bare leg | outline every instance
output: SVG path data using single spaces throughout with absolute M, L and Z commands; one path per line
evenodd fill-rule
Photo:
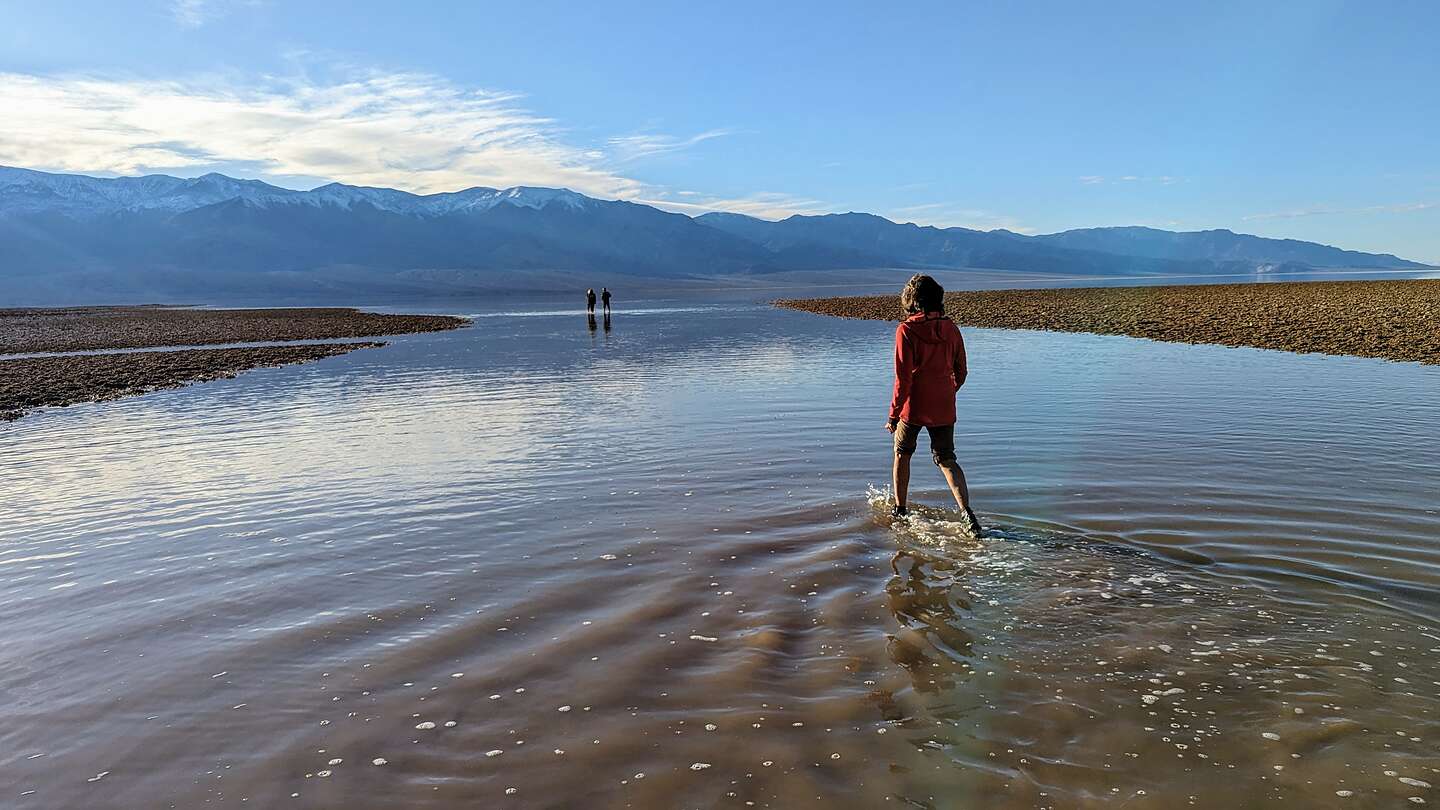
M 959 509 L 963 511 L 967 510 L 970 499 L 966 480 L 962 468 L 956 463 L 950 463 L 940 467 Z
M 970 497 L 966 480 L 962 469 L 959 464 L 952 461 L 940 466 L 957 504 L 957 508 L 968 520 L 970 524 L 969 530 L 978 538 L 983 530 L 977 516 L 969 504 Z
M 908 486 L 910 478 L 911 469 L 910 465 L 911 459 L 910 455 L 895 454 L 892 472 L 892 486 L 897 507 L 902 510 L 906 508 L 908 497 Z

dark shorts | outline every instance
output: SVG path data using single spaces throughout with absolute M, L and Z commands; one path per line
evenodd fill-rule
M 954 436 L 954 424 L 939 426 L 931 426 L 922 428 L 928 432 L 932 457 L 935 463 L 941 466 L 956 463 Z M 895 451 L 897 455 L 908 456 L 916 452 L 921 426 L 912 425 L 900 420 L 894 434 Z

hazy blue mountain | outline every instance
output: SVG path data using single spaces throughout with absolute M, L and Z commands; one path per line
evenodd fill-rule
M 957 227 L 943 228 L 896 223 L 874 215 L 856 213 L 792 217 L 776 222 L 730 213 L 713 213 L 697 217 L 699 222 L 761 244 L 773 252 L 801 253 L 814 250 L 843 251 L 854 256 L 885 256 L 892 266 L 976 268 L 1112 275 L 1147 273 L 1176 273 L 1197 274 L 1262 271 L 1288 267 L 1421 268 L 1425 266 L 1386 254 L 1360 253 L 1302 241 L 1265 238 L 1223 231 L 1179 233 L 1139 227 L 1086 229 L 1031 237 L 1004 230 L 980 231 Z
M 209 291 L 260 295 L 364 295 L 403 291 L 444 293 L 475 273 L 558 271 L 624 273 L 663 277 L 707 276 L 789 270 L 972 268 L 1106 276 L 1145 274 L 1199 275 L 1314 266 L 1419 267 L 1393 256 L 1357 253 L 1301 241 L 1264 239 L 1221 231 L 1178 233 L 1139 228 L 1094 229 L 1042 236 L 899 224 L 871 214 L 796 216 L 777 222 L 721 212 L 693 218 L 634 203 L 598 200 L 572 191 L 532 187 L 482 188 L 428 195 L 334 183 L 304 192 L 213 174 L 187 179 L 161 175 L 127 178 L 97 178 L 0 167 L 0 296 L 31 302 L 56 297 L 205 297 Z
M 296 274 L 325 270 L 331 278 L 339 267 L 373 285 L 375 272 L 436 268 L 471 270 L 600 270 L 654 275 L 721 274 L 767 269 L 768 253 L 753 243 L 698 224 L 692 218 L 628 202 L 596 200 L 568 190 L 521 187 L 501 190 L 482 188 L 432 195 L 332 184 L 303 193 L 212 174 L 190 180 L 162 177 L 103 179 L 0 168 L 0 278 L 83 273 L 88 283 L 109 274 L 111 286 L 161 277 L 172 280 L 181 272 L 236 284 L 235 273 L 287 273 L 291 285 L 305 284 Z
M 1321 244 L 1290 239 L 1276 239 L 1236 233 L 1224 229 L 1190 232 L 1174 232 L 1145 227 L 1130 226 L 1071 230 L 1032 238 L 1057 246 L 1127 255 L 1186 260 L 1276 262 L 1298 262 L 1314 267 L 1330 267 L 1423 268 L 1421 264 L 1404 260 L 1389 254 L 1372 254 L 1345 250 Z

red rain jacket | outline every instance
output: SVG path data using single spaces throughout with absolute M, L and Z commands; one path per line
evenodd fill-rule
M 962 336 L 954 323 L 939 313 L 914 314 L 897 326 L 895 342 L 895 383 L 889 417 L 911 425 L 926 426 L 953 425 L 956 421 L 955 395 L 965 380 L 967 372 L 966 356 Z

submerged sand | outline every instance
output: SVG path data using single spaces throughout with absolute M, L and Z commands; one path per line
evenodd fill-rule
M 1299 282 L 1133 287 L 966 291 L 946 294 L 946 311 L 958 324 L 978 327 L 1114 334 L 1172 342 L 1254 347 L 1295 352 L 1361 356 L 1432 364 L 1440 363 L 1440 280 L 1386 281 Z M 779 300 L 777 306 L 834 316 L 894 321 L 900 317 L 897 295 Z
M 469 323 L 466 319 L 448 316 L 367 313 L 345 308 L 211 310 L 144 306 L 0 310 L 0 355 L 66 351 L 71 354 L 0 360 L 0 421 L 13 420 L 36 408 L 112 399 L 234 376 L 245 370 L 318 360 L 358 349 L 384 346 L 383 341 L 89 354 L 72 353 L 104 350 L 254 342 L 343 339 L 453 329 Z

